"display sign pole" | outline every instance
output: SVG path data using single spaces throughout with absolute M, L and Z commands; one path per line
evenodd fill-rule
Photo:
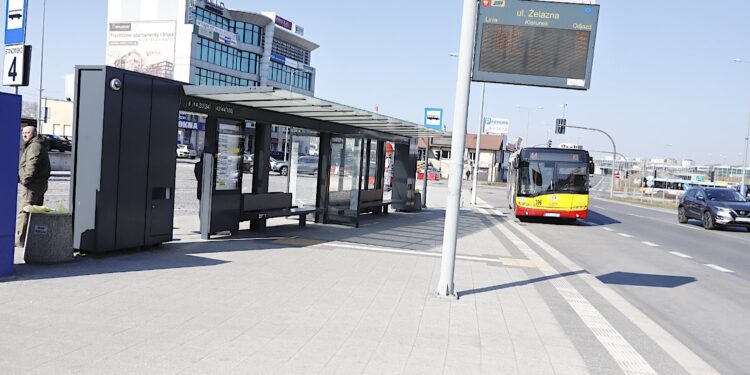
M 457 298 L 454 285 L 457 238 L 463 166 L 470 91 L 472 59 L 471 55 L 474 45 L 474 34 L 476 27 L 478 2 L 474 0 L 463 0 L 463 6 L 458 69 L 454 108 L 455 110 L 452 133 L 450 174 L 449 179 L 442 249 L 442 255 L 440 279 L 436 291 L 439 296 Z

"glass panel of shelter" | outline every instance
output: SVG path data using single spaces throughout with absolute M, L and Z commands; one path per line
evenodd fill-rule
M 329 191 L 327 213 L 327 222 L 356 223 L 359 209 L 359 193 L 362 185 L 361 180 L 363 148 L 365 141 L 360 138 L 339 136 L 331 139 L 331 159 Z
M 292 200 L 295 207 L 316 206 L 317 174 L 318 153 L 320 140 L 318 132 L 305 129 L 279 125 L 273 125 L 272 129 L 271 142 L 271 154 L 268 181 L 268 193 L 279 192 L 294 194 Z M 254 171 L 255 130 L 252 122 L 248 121 L 245 132 L 245 153 L 243 159 L 243 193 L 248 194 L 252 193 L 252 175 Z
M 358 210 L 360 190 L 368 190 L 383 189 L 383 200 L 390 199 L 393 169 L 394 149 L 392 142 L 386 142 L 379 148 L 377 140 L 339 135 L 332 138 L 329 186 L 329 205 L 328 218 L 331 222 L 356 220 Z M 269 160 L 268 192 L 292 193 L 293 206 L 302 207 L 315 207 L 317 198 L 318 152 L 320 148 L 320 140 L 319 133 L 306 129 L 277 125 L 273 125 L 271 133 L 271 152 L 273 160 Z M 255 134 L 254 121 L 245 121 L 244 154 L 242 158 L 242 193 L 251 195 L 254 169 Z M 384 158 L 382 175 L 378 176 L 379 161 Z M 378 154 L 379 149 L 383 155 Z

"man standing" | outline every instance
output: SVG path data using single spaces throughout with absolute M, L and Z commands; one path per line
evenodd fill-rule
M 38 135 L 36 127 L 30 126 L 25 126 L 22 133 L 24 143 L 22 153 L 19 164 L 19 169 L 18 180 L 21 185 L 21 193 L 22 199 L 16 225 L 16 246 L 24 248 L 28 221 L 28 214 L 23 212 L 23 208 L 28 205 L 43 205 L 44 201 L 44 195 L 47 191 L 50 174 L 51 169 L 46 140 Z

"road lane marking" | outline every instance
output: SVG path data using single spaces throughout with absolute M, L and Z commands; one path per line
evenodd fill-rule
M 590 274 L 584 273 L 578 275 L 587 285 L 618 310 L 667 353 L 689 373 L 714 374 L 720 373 L 662 327 L 612 289 Z M 538 245 L 544 251 L 563 265 L 568 271 L 583 269 L 559 251 L 514 221 L 506 221 L 505 224 L 512 227 Z M 618 362 L 622 369 L 624 364 L 629 370 L 622 370 L 629 374 L 641 370 L 632 367 L 637 364 L 631 362 L 622 364 Z M 561 280 L 570 285 L 565 279 L 556 279 L 552 282 Z M 653 372 L 651 366 L 647 364 L 648 368 Z M 502 229 L 502 224 L 497 226 Z
M 713 269 L 717 270 L 721 272 L 728 273 L 734 273 L 734 271 L 730 270 L 720 266 L 712 264 L 703 264 L 706 266 Z
M 442 253 L 412 250 L 407 250 L 373 246 L 365 246 L 353 243 L 337 241 L 317 244 L 310 247 L 320 248 L 324 249 L 330 247 L 352 250 L 360 250 L 372 252 L 421 256 L 431 257 L 435 258 L 442 257 Z M 502 257 L 493 258 L 463 255 L 456 255 L 456 260 L 472 261 L 494 263 L 499 263 L 505 266 L 528 268 L 535 268 L 550 267 L 545 261 L 535 261 L 527 259 L 510 258 Z
M 614 230 L 610 228 L 606 227 L 601 228 L 604 229 L 606 231 L 613 232 Z
M 618 233 L 618 235 L 619 235 L 626 238 L 632 238 L 633 236 L 626 233 Z
M 597 199 L 620 205 L 646 210 L 659 212 L 665 214 L 673 214 L 670 210 L 663 209 L 635 204 L 602 198 L 595 198 Z M 679 223 L 673 219 L 664 219 L 656 217 L 647 217 L 648 219 L 681 227 L 687 229 L 705 231 L 702 226 L 688 225 Z M 731 235 L 731 234 L 720 231 L 710 231 L 711 235 L 721 236 L 744 242 L 750 242 L 750 237 L 746 238 Z M 732 232 L 736 234 L 740 232 Z
M 592 206 L 597 209 L 606 211 L 607 209 L 601 206 Z
M 573 286 L 565 277 L 549 279 L 550 283 L 568 304 L 607 351 L 625 374 L 642 375 L 657 373 L 641 355 L 603 315 L 600 311 Z M 546 261 L 525 242 L 513 233 L 509 228 L 511 226 L 518 230 L 524 235 L 533 240 L 532 234 L 513 221 L 499 221 L 495 227 L 508 239 L 529 259 L 540 263 Z M 538 268 L 545 276 L 552 277 L 559 276 L 561 272 L 550 266 Z M 489 216 L 492 212 L 480 209 L 479 211 Z M 582 270 L 581 266 L 569 269 L 571 271 Z
M 670 251 L 669 253 L 679 257 L 688 259 L 692 259 L 692 256 L 675 251 Z
M 646 219 L 647 217 L 641 215 L 633 214 L 629 214 L 627 215 L 639 218 L 643 218 Z
M 647 241 L 642 241 L 642 243 L 648 246 L 655 247 L 659 247 L 660 245 Z

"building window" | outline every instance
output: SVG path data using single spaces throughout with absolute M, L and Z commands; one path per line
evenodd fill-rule
M 441 159 L 449 159 L 450 157 L 450 151 L 446 150 L 442 150 L 441 153 L 442 151 Z
M 195 69 L 195 81 L 192 83 L 198 85 L 219 86 L 259 86 L 259 82 L 254 81 L 233 76 L 197 67 Z
M 298 70 L 288 66 L 272 61 L 269 67 L 269 79 L 283 85 L 289 85 L 307 91 L 312 91 L 311 87 L 312 81 L 312 74 L 304 71 Z
M 199 7 L 194 7 L 191 13 L 190 22 L 195 24 L 197 20 L 236 34 L 239 41 L 250 45 L 261 46 L 264 42 L 264 29 L 257 25 L 238 21 L 234 21 L 219 15 L 213 13 Z
M 292 59 L 305 64 L 310 64 L 310 52 L 302 48 L 285 41 L 274 38 L 272 45 L 272 52 Z
M 195 45 L 196 55 L 199 60 L 230 69 L 245 73 L 258 74 L 260 62 L 260 55 L 256 54 L 252 52 L 244 51 L 218 43 L 202 37 L 197 37 Z

